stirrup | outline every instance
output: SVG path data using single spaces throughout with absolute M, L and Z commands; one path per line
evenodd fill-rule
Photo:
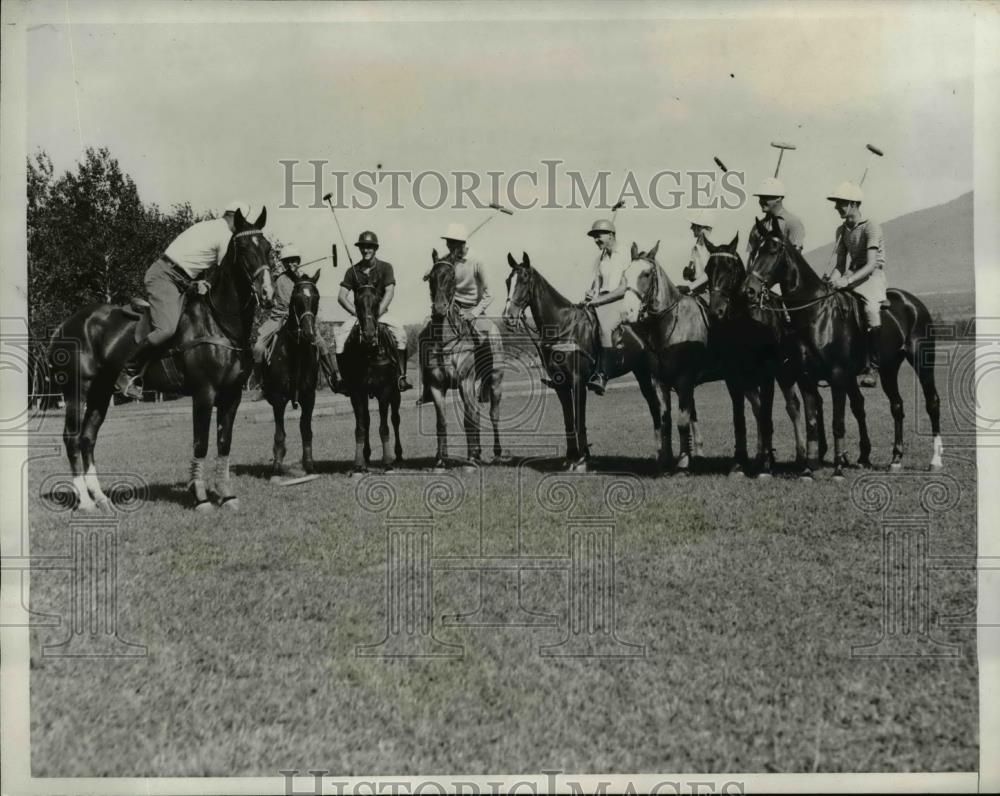
M 116 391 L 124 397 L 130 398 L 134 400 L 143 400 L 144 396 L 144 391 L 139 383 L 141 372 L 133 376 L 129 377 L 128 381 L 121 387 L 116 381 Z

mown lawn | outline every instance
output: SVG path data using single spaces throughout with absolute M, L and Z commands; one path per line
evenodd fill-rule
M 851 647 L 878 639 L 882 600 L 882 543 L 878 521 L 851 504 L 850 483 L 831 482 L 827 469 L 809 486 L 784 473 L 769 481 L 727 479 L 723 472 L 731 444 L 728 399 L 718 384 L 697 393 L 707 460 L 686 480 L 656 475 L 646 407 L 636 389 L 619 389 L 589 403 L 596 473 L 581 481 L 581 513 L 594 513 L 615 472 L 633 473 L 642 489 L 641 505 L 615 519 L 618 634 L 623 641 L 645 645 L 645 656 L 627 659 L 541 657 L 538 650 L 566 636 L 566 572 L 524 572 L 522 606 L 556 616 L 556 627 L 440 627 L 441 616 L 473 611 L 480 596 L 475 572 L 434 573 L 435 637 L 464 648 L 462 659 L 381 660 L 356 656 L 356 645 L 379 642 L 385 629 L 385 519 L 358 506 L 358 481 L 344 474 L 353 451 L 353 421 L 343 413 L 316 419 L 320 480 L 284 490 L 266 481 L 272 430 L 258 403 L 242 407 L 233 458 L 242 511 L 201 516 L 187 509 L 183 488 L 190 448 L 189 414 L 148 417 L 149 407 L 116 407 L 101 439 L 98 457 L 104 472 L 140 473 L 150 484 L 151 503 L 119 520 L 120 636 L 148 647 L 139 659 L 65 659 L 41 655 L 41 647 L 65 638 L 65 628 L 40 628 L 32 636 L 32 770 L 36 776 L 135 776 L 276 775 L 279 769 L 323 768 L 339 773 L 539 772 L 776 771 L 964 771 L 978 768 L 976 646 L 972 629 L 934 626 L 934 638 L 961 645 L 957 659 L 852 658 Z M 551 463 L 524 460 L 551 447 L 562 422 L 553 396 L 536 412 L 512 395 L 507 412 L 540 424 L 504 441 L 516 456 L 514 463 L 456 475 L 466 491 L 463 503 L 434 526 L 434 556 L 479 554 L 512 555 L 517 551 L 518 486 L 525 555 L 566 556 L 568 521 L 540 508 L 535 488 L 554 471 Z M 974 451 L 951 449 L 945 470 L 963 486 L 959 506 L 932 522 L 931 555 L 972 556 L 977 545 Z M 31 553 L 50 556 L 69 551 L 70 516 L 49 511 L 38 493 L 43 479 L 66 468 L 55 458 L 40 460 L 31 471 Z M 417 433 L 416 411 L 408 405 L 403 416 L 408 462 L 400 473 L 398 514 L 419 512 L 434 441 Z M 930 573 L 931 620 L 975 613 L 976 585 L 972 571 Z M 55 613 L 66 610 L 69 574 L 42 573 L 32 577 L 32 609 Z M 882 392 L 868 392 L 876 464 L 888 462 L 892 423 Z M 930 440 L 912 432 L 919 413 L 906 370 L 908 468 L 924 470 L 930 457 Z M 494 603 L 511 600 L 515 580 L 492 573 L 482 592 Z M 779 460 L 792 456 L 787 422 L 780 404 L 775 413 Z M 290 458 L 299 452 L 296 423 L 290 423 Z M 914 498 L 922 482 L 912 478 L 903 498 Z M 849 418 L 849 450 L 856 456 L 856 431 Z M 453 420 L 453 452 L 463 448 Z M 421 425 L 429 430 L 433 413 L 425 408 Z

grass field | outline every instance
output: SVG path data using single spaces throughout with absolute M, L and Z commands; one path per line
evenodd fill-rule
M 42 655 L 42 645 L 60 642 L 66 627 L 33 631 L 31 679 L 32 769 L 35 776 L 135 776 L 276 775 L 280 768 L 324 768 L 341 774 L 458 772 L 857 771 L 964 771 L 978 768 L 977 654 L 973 629 L 937 626 L 939 618 L 975 615 L 976 581 L 972 571 L 930 572 L 929 596 L 934 638 L 961 645 L 957 658 L 859 658 L 851 648 L 878 639 L 883 592 L 880 524 L 851 504 L 851 483 L 833 483 L 826 469 L 808 486 L 784 471 L 771 481 L 731 480 L 723 474 L 732 443 L 727 397 L 718 383 L 697 392 L 706 454 L 689 479 L 656 475 L 649 419 L 638 391 L 630 385 L 591 400 L 590 423 L 596 469 L 580 487 L 584 501 L 598 501 L 614 472 L 634 473 L 643 493 L 639 507 L 615 518 L 618 636 L 646 648 L 643 656 L 627 659 L 541 657 L 539 647 L 558 643 L 567 633 L 566 571 L 524 572 L 523 605 L 558 617 L 549 627 L 435 627 L 436 638 L 465 648 L 462 659 L 383 660 L 356 656 L 356 645 L 376 643 L 385 632 L 386 536 L 383 517 L 362 509 L 347 469 L 353 452 L 353 419 L 336 407 L 315 421 L 320 480 L 283 490 L 267 481 L 272 429 L 264 404 L 244 404 L 237 422 L 233 459 L 242 510 L 202 516 L 187 509 L 184 489 L 191 435 L 187 400 L 158 415 L 149 405 L 115 407 L 102 435 L 97 454 L 104 472 L 139 473 L 149 483 L 150 503 L 119 518 L 119 635 L 148 648 L 141 659 L 69 659 Z M 524 460 L 551 447 L 562 420 L 553 395 L 538 407 L 511 388 L 504 415 L 524 419 L 522 431 L 506 440 L 515 462 L 456 475 L 465 489 L 465 502 L 434 525 L 434 556 L 479 554 L 501 555 L 517 553 L 517 513 L 524 515 L 522 552 L 565 557 L 568 520 L 539 508 L 535 490 L 555 463 Z M 932 523 L 929 546 L 932 556 L 972 556 L 976 548 L 976 476 L 974 450 L 949 448 L 945 469 L 962 487 L 959 504 Z M 66 554 L 70 544 L 70 515 L 49 510 L 39 493 L 46 478 L 66 470 L 61 456 L 38 460 L 30 470 L 32 555 Z M 435 444 L 420 433 L 411 398 L 403 414 L 405 465 L 394 477 L 402 497 L 396 513 L 418 508 Z M 434 573 L 434 619 L 474 610 L 480 594 L 475 572 Z M 908 368 L 903 374 L 911 474 L 927 469 L 931 440 L 913 432 L 921 409 Z M 69 574 L 41 573 L 32 577 L 31 608 L 50 614 L 66 610 Z M 866 392 L 877 466 L 886 467 L 892 422 L 881 391 Z M 512 600 L 514 581 L 493 572 L 482 592 L 494 604 Z M 775 414 L 778 460 L 792 458 L 788 425 L 780 405 Z M 921 479 L 900 479 L 904 510 L 912 510 Z M 290 458 L 299 452 L 296 423 L 290 423 Z M 849 451 L 856 457 L 856 428 L 848 419 Z M 452 420 L 452 451 L 465 447 Z M 424 409 L 421 424 L 430 430 L 433 412 Z M 61 421 L 52 417 L 43 430 L 58 430 Z

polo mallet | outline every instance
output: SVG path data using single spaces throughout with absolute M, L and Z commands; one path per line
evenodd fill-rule
M 345 249 L 350 264 L 353 268 L 353 263 L 347 243 L 335 211 L 334 205 L 331 200 L 333 193 L 328 193 L 323 196 L 323 200 L 327 203 L 332 213 Z M 334 246 L 332 256 L 335 268 L 337 263 L 336 247 Z
M 618 211 L 624 207 L 625 203 L 623 199 L 620 199 L 612 208 L 612 225 L 614 225 Z
M 496 217 L 496 213 L 489 216 L 471 231 L 467 236 L 467 240 L 488 223 Z M 488 206 L 495 211 L 508 215 L 513 215 L 513 211 L 497 203 L 491 203 Z
M 798 147 L 790 143 L 784 142 L 771 142 L 771 146 L 779 150 L 779 155 L 774 174 L 774 178 L 778 177 L 783 156 L 784 150 L 794 150 Z
M 866 148 L 870 153 L 869 158 L 859 182 L 859 186 L 863 186 L 866 177 L 874 161 L 875 157 L 883 157 L 885 152 L 871 144 L 866 144 Z

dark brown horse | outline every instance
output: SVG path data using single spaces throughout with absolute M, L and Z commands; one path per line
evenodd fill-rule
M 709 256 L 705 269 L 708 282 L 711 343 L 731 394 L 744 395 L 750 402 L 758 428 L 758 448 L 755 469 L 760 477 L 771 476 L 774 464 L 772 408 L 776 380 L 784 396 L 786 410 L 793 427 L 796 461 L 801 467 L 805 461 L 805 444 L 800 428 L 800 402 L 795 390 L 798 366 L 793 338 L 782 313 L 761 312 L 746 302 L 741 290 L 747 271 L 738 252 L 738 236 L 728 244 L 715 245 L 706 238 L 705 243 Z M 732 473 L 742 473 L 746 467 L 746 431 L 742 400 L 733 400 L 736 453 Z M 821 459 L 827 447 L 821 414 L 818 426 Z
M 369 400 L 374 397 L 378 402 L 380 418 L 379 432 L 383 450 L 382 465 L 387 472 L 402 459 L 403 453 L 399 435 L 401 397 L 395 355 L 406 357 L 407 351 L 395 352 L 395 343 L 388 328 L 376 321 L 380 300 L 372 283 L 361 283 L 355 288 L 354 299 L 357 324 L 345 343 L 344 351 L 338 358 L 345 388 L 350 398 L 355 418 L 355 435 L 356 447 L 352 474 L 367 473 L 371 457 Z M 395 449 L 390 445 L 389 420 L 390 409 L 395 441 Z
M 505 323 L 513 329 L 523 325 L 525 312 L 530 309 L 537 330 L 542 363 L 555 387 L 563 411 L 567 448 L 566 461 L 570 471 L 587 471 L 589 448 L 586 425 L 587 380 L 593 371 L 598 343 L 598 326 L 594 311 L 575 304 L 556 291 L 531 264 L 526 253 L 520 263 L 507 254 L 511 272 L 507 280 L 507 300 L 503 315 Z M 656 436 L 661 445 L 658 459 L 663 465 L 671 448 L 662 446 L 664 439 L 669 440 L 669 394 L 665 394 L 668 410 L 661 419 L 660 403 L 651 379 L 647 354 L 638 338 L 626 331 L 614 370 L 606 375 L 611 379 L 629 372 L 634 374 L 649 408 Z M 662 433 L 661 422 L 668 430 Z
M 315 404 L 319 365 L 319 355 L 316 345 L 316 317 L 320 296 L 316 283 L 319 276 L 319 270 L 312 277 L 292 273 L 295 283 L 289 301 L 289 313 L 277 334 L 270 357 L 263 369 L 262 392 L 272 408 L 275 422 L 273 449 L 272 479 L 289 473 L 284 463 L 286 434 L 284 424 L 285 409 L 288 403 L 301 407 L 299 426 L 302 443 L 302 467 L 306 474 L 312 474 L 315 468 L 312 453 L 312 416 Z
M 219 504 L 235 510 L 239 506 L 230 482 L 229 461 L 233 425 L 251 363 L 249 346 L 254 314 L 259 303 L 270 299 L 272 290 L 269 268 L 271 247 L 261 231 L 266 220 L 266 210 L 251 224 L 237 211 L 235 229 L 224 258 L 206 277 L 210 286 L 205 296 L 193 291 L 187 295 L 176 333 L 165 345 L 162 359 L 151 362 L 144 372 L 145 388 L 193 396 L 194 455 L 189 485 L 198 509 L 212 509 L 204 473 L 213 406 L 217 413 L 217 496 Z M 64 439 L 80 510 L 92 510 L 109 501 L 100 486 L 94 455 L 98 433 L 104 420 L 119 371 L 138 344 L 136 325 L 148 325 L 148 319 L 126 308 L 103 304 L 84 307 L 59 326 L 50 345 L 49 361 L 66 401 Z
M 687 474 L 693 452 L 693 421 L 696 416 L 694 390 L 699 383 L 717 378 L 718 369 L 710 347 L 710 333 L 707 311 L 697 298 L 679 291 L 655 259 L 659 245 L 658 241 L 649 252 L 640 251 L 636 244 L 632 244 L 632 269 L 640 269 L 635 277 L 635 289 L 642 303 L 642 320 L 636 326 L 649 352 L 650 372 L 660 388 L 665 406 L 662 427 L 662 449 L 668 458 L 672 453 L 670 411 L 670 391 L 676 392 L 678 400 L 678 432 L 681 454 L 673 465 L 677 474 Z M 735 415 L 736 396 L 731 392 Z M 742 393 L 737 397 L 742 410 Z M 744 456 L 746 446 L 744 428 L 743 441 Z
M 467 443 L 467 466 L 477 466 L 482 463 L 479 404 L 481 398 L 490 402 L 489 414 L 493 430 L 493 452 L 496 459 L 504 459 L 499 433 L 503 372 L 493 361 L 485 345 L 478 342 L 476 332 L 470 321 L 463 318 L 460 307 L 455 303 L 456 284 L 454 263 L 447 257 L 441 259 L 433 249 L 431 270 L 427 276 L 432 304 L 431 318 L 421 353 L 422 380 L 428 386 L 436 411 L 437 448 L 435 470 L 445 469 L 447 460 L 447 427 L 445 417 L 445 398 L 449 388 L 457 388 L 462 402 L 464 426 Z M 482 385 L 477 389 L 477 379 Z
M 796 355 L 800 362 L 799 385 L 805 403 L 807 435 L 807 462 L 801 474 L 808 479 L 818 465 L 819 380 L 828 381 L 833 395 L 834 478 L 842 479 L 848 462 L 844 448 L 845 399 L 849 401 L 860 431 L 860 466 L 871 467 L 870 448 L 863 397 L 856 378 L 866 362 L 866 342 L 862 325 L 860 299 L 849 292 L 834 290 L 827 281 L 817 275 L 798 250 L 788 244 L 775 223 L 769 228 L 757 222 L 757 230 L 763 241 L 742 287 L 746 300 L 761 312 L 788 313 L 795 336 Z M 941 469 L 943 446 L 940 435 L 940 403 L 934 380 L 935 350 L 931 317 L 925 305 L 912 294 L 898 289 L 887 290 L 888 306 L 883 308 L 879 369 L 883 390 L 889 399 L 894 425 L 894 442 L 890 470 L 902 469 L 904 409 L 898 386 L 898 371 L 904 359 L 912 365 L 922 388 L 934 438 L 931 469 Z M 769 289 L 775 282 L 781 286 L 781 297 L 775 296 Z

